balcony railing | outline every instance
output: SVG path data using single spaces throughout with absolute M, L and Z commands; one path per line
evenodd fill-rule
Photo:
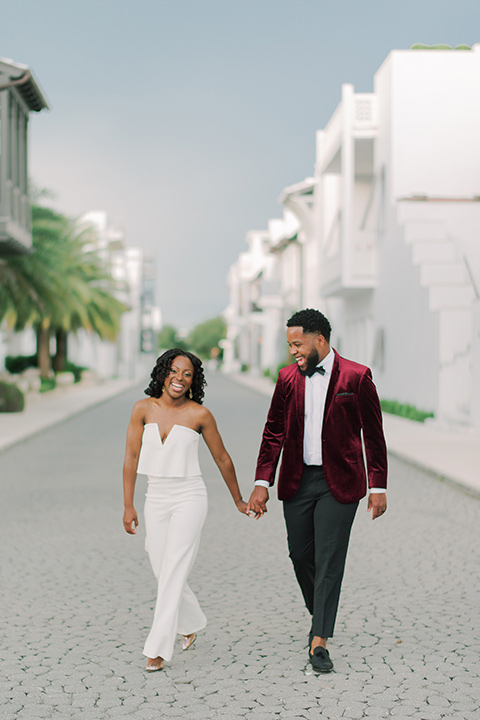
M 341 101 L 324 130 L 323 139 L 322 157 L 319 158 L 319 166 L 322 172 L 340 173 L 341 169 L 340 158 L 343 144 L 349 136 L 354 138 L 372 138 L 376 134 L 378 122 L 378 107 L 377 98 L 373 93 L 353 94 L 352 103 Z M 345 117 L 345 112 L 349 112 L 351 117 Z
M 372 130 L 376 129 L 378 121 L 378 110 L 377 97 L 373 94 L 366 94 L 355 94 L 354 99 L 354 113 L 353 124 L 354 130 L 363 130 L 367 129 Z

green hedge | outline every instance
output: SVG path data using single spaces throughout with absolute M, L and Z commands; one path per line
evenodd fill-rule
M 23 411 L 25 404 L 25 400 L 24 395 L 20 389 L 16 385 L 6 382 L 0 381 L 0 412 L 19 412 Z
M 37 357 L 36 355 L 26 356 L 21 355 L 19 356 L 7 356 L 5 360 L 5 367 L 11 374 L 20 374 L 28 368 L 38 367 Z M 79 382 L 81 379 L 82 372 L 88 368 L 80 366 L 66 359 L 65 366 L 65 371 L 74 373 L 75 383 Z
M 7 356 L 5 360 L 5 367 L 10 373 L 15 374 L 20 374 L 27 369 L 38 366 L 37 361 L 37 355 L 25 356 L 21 355 L 19 356 Z
M 381 407 L 384 412 L 400 416 L 418 422 L 423 422 L 428 418 L 434 417 L 434 413 L 417 409 L 416 407 L 409 404 L 403 404 L 396 401 L 382 399 L 380 402 Z
M 88 369 L 88 368 L 77 365 L 67 360 L 65 363 L 65 371 L 73 373 L 75 383 L 80 382 L 83 371 Z

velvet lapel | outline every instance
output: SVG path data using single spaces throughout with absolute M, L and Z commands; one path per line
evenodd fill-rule
M 295 378 L 295 400 L 298 423 L 301 430 L 303 436 L 304 429 L 305 409 L 305 377 L 300 372 L 297 367 Z
M 332 368 L 332 372 L 328 388 L 325 404 L 323 420 L 323 426 L 325 425 L 332 402 L 335 393 L 336 385 L 339 375 L 339 365 L 340 357 L 337 352 L 333 350 L 335 356 L 334 361 Z

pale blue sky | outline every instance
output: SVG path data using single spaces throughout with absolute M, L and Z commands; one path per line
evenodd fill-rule
M 229 267 L 245 247 L 245 232 L 265 227 L 269 218 L 282 215 L 276 200 L 284 187 L 313 174 L 315 130 L 324 126 L 339 101 L 342 82 L 351 82 L 359 92 L 372 90 L 374 74 L 391 49 L 410 47 L 415 42 L 471 45 L 480 41 L 480 3 L 476 0 L 289 0 L 64 0 L 15 0 L 0 9 L 0 55 L 31 66 L 53 109 L 32 117 L 30 171 L 36 182 L 57 192 L 56 208 L 76 216 L 90 209 L 104 209 L 114 218 L 123 218 L 130 245 L 139 245 L 157 258 L 158 278 L 157 298 L 167 322 L 184 327 L 222 311 L 228 302 L 225 279 Z

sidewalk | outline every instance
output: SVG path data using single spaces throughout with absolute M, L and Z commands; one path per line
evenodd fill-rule
M 384 428 L 389 453 L 447 482 L 455 485 L 472 495 L 480 498 L 480 432 L 467 428 L 441 428 L 432 423 L 419 423 L 389 414 L 384 413 Z M 271 396 L 274 386 L 270 379 L 262 377 L 254 377 L 242 374 L 231 374 L 229 378 L 267 396 Z
M 137 385 L 141 381 L 135 380 L 117 379 L 94 385 L 86 385 L 78 384 L 41 394 L 27 400 L 25 410 L 19 413 L 0 413 L 0 452 L 30 436 L 59 423 L 72 416 L 88 408 L 101 403 Z

